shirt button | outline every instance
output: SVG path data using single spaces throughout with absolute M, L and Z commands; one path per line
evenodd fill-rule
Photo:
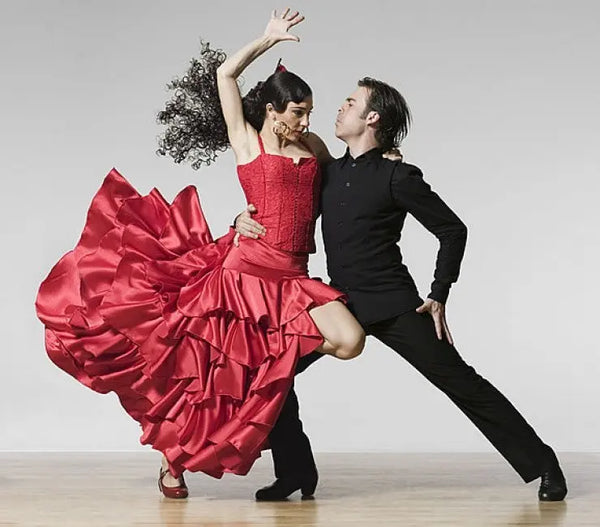
M 343 226 L 344 221 L 343 223 L 343 221 L 338 221 L 337 224 L 339 226 Z
M 352 163 L 351 166 L 352 167 L 356 167 L 356 163 Z
M 340 206 L 344 206 L 347 204 L 343 201 L 342 201 L 340 202 L 339 203 Z
M 345 185 L 346 187 L 350 187 L 350 182 L 346 182 Z

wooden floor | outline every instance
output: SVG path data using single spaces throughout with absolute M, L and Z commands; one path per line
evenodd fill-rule
M 540 504 L 537 500 L 537 481 L 525 486 L 497 454 L 321 454 L 317 456 L 321 477 L 315 501 L 301 501 L 298 494 L 283 503 L 258 503 L 253 500 L 254 489 L 272 481 L 269 453 L 262 457 L 247 477 L 227 476 L 219 481 L 198 473 L 186 475 L 191 497 L 186 500 L 167 500 L 160 495 L 156 485 L 159 455 L 153 452 L 141 453 L 0 453 L 0 526 L 103 526 L 192 526 L 196 527 L 373 526 L 447 526 L 470 527 L 515 526 L 600 526 L 600 454 L 564 454 L 560 456 L 568 479 L 570 492 L 566 502 Z

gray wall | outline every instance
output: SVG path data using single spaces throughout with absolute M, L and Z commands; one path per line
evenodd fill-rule
M 403 148 L 407 160 L 422 167 L 426 178 L 471 229 L 460 281 L 453 289 L 448 305 L 449 323 L 462 356 L 501 389 L 534 425 L 542 437 L 560 450 L 597 451 L 600 429 L 597 420 L 600 368 L 597 358 L 598 228 L 599 8 L 595 1 L 456 1 L 304 2 L 298 5 L 308 19 L 298 28 L 301 44 L 280 44 L 246 71 L 246 88 L 268 75 L 281 55 L 287 67 L 305 77 L 316 93 L 312 128 L 322 135 L 337 156 L 345 149 L 332 133 L 336 109 L 361 76 L 372 75 L 396 85 L 406 97 L 414 113 L 414 127 Z M 2 265 L 0 450 L 89 450 L 138 449 L 139 428 L 121 410 L 115 397 L 92 393 L 48 362 L 33 305 L 37 287 L 55 261 L 77 242 L 91 197 L 112 165 L 116 167 L 143 193 L 157 185 L 169 200 L 186 184 L 196 184 L 214 235 L 223 233 L 234 214 L 245 207 L 230 151 L 212 167 L 197 172 L 154 155 L 159 128 L 153 118 L 168 96 L 165 83 L 185 70 L 188 59 L 197 52 L 200 35 L 230 53 L 261 33 L 273 6 L 271 2 L 65 1 L 3 2 L 0 11 L 2 190 L 1 222 Z M 362 357 L 346 364 L 326 357 L 297 380 L 305 423 L 317 451 L 486 451 L 489 445 L 454 406 L 389 349 L 371 339 Z M 407 262 L 424 295 L 431 280 L 438 242 L 411 218 L 407 223 L 403 245 Z M 321 241 L 311 264 L 311 274 L 326 277 Z

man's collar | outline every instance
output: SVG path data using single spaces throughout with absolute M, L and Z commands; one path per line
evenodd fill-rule
M 375 147 L 360 155 L 356 158 L 352 158 L 350 151 L 348 146 L 344 155 L 344 160 L 352 160 L 359 162 L 363 160 L 368 160 L 381 157 L 383 153 L 382 149 L 378 147 Z

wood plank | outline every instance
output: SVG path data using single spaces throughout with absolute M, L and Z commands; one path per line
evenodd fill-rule
M 246 478 L 228 475 L 219 481 L 199 473 L 186 475 L 191 497 L 186 500 L 168 500 L 159 493 L 156 483 L 160 455 L 153 452 L 125 453 L 4 453 L 0 454 L 3 469 L 0 477 L 0 526 L 55 527 L 84 526 L 88 527 L 155 526 L 233 527 L 340 526 L 428 526 L 490 527 L 495 526 L 600 526 L 600 454 L 573 453 L 560 455 L 571 491 L 564 503 L 537 503 L 537 481 L 526 486 L 497 454 L 317 454 L 321 478 L 314 501 L 301 501 L 298 493 L 284 503 L 258 503 L 253 500 L 254 490 L 272 481 L 270 454 L 264 455 Z

